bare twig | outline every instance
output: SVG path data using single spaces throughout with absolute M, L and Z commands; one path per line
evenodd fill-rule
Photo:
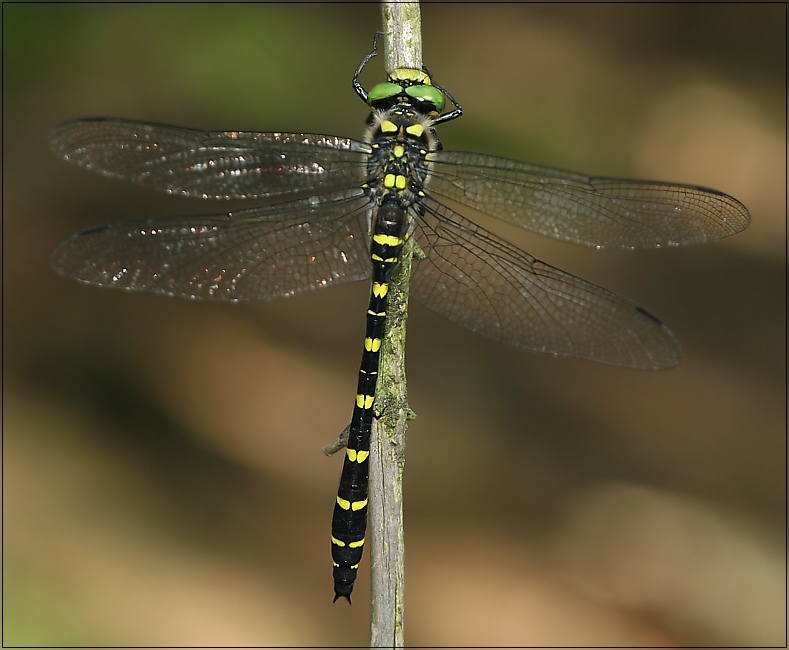
M 392 275 L 387 310 L 386 334 L 382 348 L 375 405 L 378 418 L 373 425 L 370 462 L 369 537 L 371 564 L 371 647 L 404 647 L 404 554 L 402 485 L 404 465 L 406 421 L 412 416 L 407 404 L 405 369 L 405 344 L 408 291 L 413 245 L 410 240 L 403 248 L 401 260 Z M 402 67 L 420 69 L 422 65 L 421 52 L 421 17 L 418 3 L 382 2 L 386 72 Z

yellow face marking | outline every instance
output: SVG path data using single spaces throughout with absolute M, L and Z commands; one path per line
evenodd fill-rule
M 405 152 L 405 149 L 403 145 L 399 144 L 397 144 L 393 149 L 393 155 L 397 158 L 399 158 L 403 156 Z
M 405 189 L 405 188 L 407 184 L 407 179 L 405 176 L 401 175 L 397 175 L 395 178 L 395 184 L 396 188 L 400 190 Z
M 366 507 L 368 503 L 368 499 L 366 499 L 362 501 L 353 502 L 351 505 L 351 509 L 354 511 L 358 511 Z
M 340 498 L 342 497 L 337 496 L 337 500 L 336 498 L 337 503 L 341 508 L 345 510 L 349 510 L 351 507 L 351 502 L 347 500 Z
M 331 541 L 334 545 L 342 547 L 346 546 L 345 542 L 342 541 L 332 536 Z
M 365 541 L 364 537 L 360 540 L 355 542 L 351 542 L 347 545 L 351 548 L 358 548 L 363 546 Z
M 376 338 L 374 339 L 367 337 L 365 340 L 365 348 L 367 351 L 378 352 L 381 346 L 381 339 Z
M 406 128 L 406 132 L 411 135 L 418 138 L 424 134 L 424 127 L 420 124 L 414 124 Z
M 397 127 L 394 123 L 389 120 L 383 120 L 380 125 L 380 130 L 384 133 L 392 133 L 397 131 Z
M 395 183 L 395 175 L 390 173 L 385 175 L 384 180 L 384 187 L 389 188 L 390 188 L 394 187 Z
M 396 83 L 397 81 L 404 80 L 422 84 L 425 85 L 431 85 L 431 80 L 429 75 L 422 70 L 407 68 L 398 68 L 390 73 L 388 76 L 390 82 Z
M 378 234 L 373 237 L 373 241 L 379 245 L 398 246 L 402 244 L 403 240 L 397 237 L 390 235 Z M 406 178 L 401 176 L 400 176 L 397 178 Z

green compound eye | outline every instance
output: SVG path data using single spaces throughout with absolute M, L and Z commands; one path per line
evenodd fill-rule
M 405 91 L 407 95 L 421 103 L 428 104 L 434 106 L 436 111 L 440 113 L 444 110 L 445 104 L 445 97 L 438 89 L 431 85 L 414 85 L 406 88 Z
M 375 85 L 368 93 L 368 104 L 372 105 L 376 102 L 392 98 L 402 93 L 403 91 L 402 87 L 397 84 L 389 82 L 384 82 Z

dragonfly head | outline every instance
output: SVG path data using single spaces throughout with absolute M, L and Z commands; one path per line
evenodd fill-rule
M 429 76 L 425 71 L 407 68 L 401 68 L 395 70 L 388 75 L 387 81 L 376 85 L 369 91 L 367 101 L 372 108 L 381 109 L 389 108 L 399 103 L 409 104 L 431 117 L 436 118 L 441 114 L 446 105 L 446 99 L 444 93 L 433 85 Z

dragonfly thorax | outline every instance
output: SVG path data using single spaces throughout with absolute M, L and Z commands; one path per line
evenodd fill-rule
M 364 140 L 374 144 L 381 144 L 388 141 L 395 140 L 412 144 L 429 151 L 436 150 L 438 141 L 434 128 L 435 120 L 421 112 L 410 104 L 400 103 L 388 109 L 376 110 L 371 114 L 369 126 Z
M 432 126 L 433 120 L 421 114 L 411 106 L 401 104 L 387 110 L 374 111 L 366 139 L 371 145 L 367 166 L 367 178 L 365 189 L 380 206 L 385 198 L 395 198 L 404 210 L 422 200 L 428 175 L 428 155 L 439 145 Z

